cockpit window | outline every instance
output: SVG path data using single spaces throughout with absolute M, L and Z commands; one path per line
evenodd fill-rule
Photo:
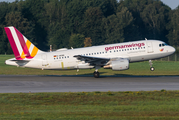
M 159 44 L 159 47 L 167 46 L 167 44 L 165 43 L 161 43 L 163 44 Z

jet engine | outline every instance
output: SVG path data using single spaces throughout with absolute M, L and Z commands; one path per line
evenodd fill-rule
M 125 70 L 129 69 L 129 60 L 125 58 L 123 59 L 122 58 L 115 60 L 111 61 L 110 65 L 104 66 L 104 68 L 112 68 L 112 70 L 117 71 Z

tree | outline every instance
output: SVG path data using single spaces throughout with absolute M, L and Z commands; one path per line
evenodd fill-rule
M 90 37 L 86 38 L 85 37 L 84 43 L 84 47 L 88 47 L 92 46 L 92 41 Z
M 84 35 L 80 34 L 74 34 L 70 36 L 69 45 L 70 49 L 71 47 L 76 48 L 83 47 L 84 45 L 84 39 L 85 39 Z
M 169 38 L 169 42 L 172 46 L 173 45 L 177 47 L 179 46 L 179 6 L 177 9 L 171 12 L 170 13 L 170 17 L 171 21 L 168 23 L 167 28 L 169 32 L 169 34 L 167 36 L 168 40 Z
M 145 26 L 145 30 L 148 35 L 146 35 L 146 37 L 154 39 L 162 39 L 167 42 L 166 38 L 164 37 L 166 36 L 165 33 L 166 29 L 165 25 L 166 25 L 168 21 L 167 21 L 169 9 L 168 9 L 161 3 L 163 2 L 153 2 L 153 4 L 150 4 L 145 7 L 143 11 L 142 13 L 141 11 L 141 17 L 144 22 Z
M 4 30 L 5 24 L 4 26 L 5 22 L 5 17 L 8 11 L 8 3 L 6 2 L 0 2 L 0 54 L 7 52 L 7 47 L 8 39 L 7 41 L 6 36 Z M 12 52 L 11 50 L 10 54 Z
M 6 26 L 13 26 L 15 27 L 21 32 L 28 38 L 30 38 L 31 42 L 32 41 L 35 45 L 36 43 L 33 32 L 33 25 L 25 18 L 24 18 L 20 12 L 12 12 L 8 13 L 5 17 L 5 20 Z M 11 51 L 12 50 L 8 50 L 8 49 L 12 49 L 8 47 L 8 48 L 7 51 Z
M 57 23 L 55 23 L 57 24 L 53 23 L 49 25 L 48 33 L 47 37 L 48 35 L 48 45 L 53 45 L 53 49 L 66 48 L 70 47 L 69 46 L 68 44 L 69 44 L 70 35 L 70 31 L 69 31 L 65 29 L 61 29 L 61 24 Z
M 8 13 L 5 17 L 5 21 L 7 26 L 14 26 L 15 27 L 24 34 L 27 34 L 25 35 L 29 34 L 30 30 L 31 32 L 30 24 L 26 18 L 24 18 L 20 12 L 12 12 Z
M 132 14 L 130 13 L 126 7 L 125 7 L 119 12 L 115 14 L 117 15 L 112 15 L 107 18 L 104 18 L 103 20 L 103 24 L 105 32 L 105 39 L 106 37 L 105 43 L 110 44 L 108 43 L 113 43 L 124 42 L 124 28 L 130 24 L 133 20 Z
M 102 12 L 100 8 L 98 7 L 91 7 L 87 9 L 85 13 L 84 19 L 85 19 L 83 26 L 83 30 L 82 28 L 83 31 L 80 31 L 87 37 L 91 37 L 93 40 L 92 44 L 95 45 L 104 44 L 104 42 L 102 40 L 102 28 L 101 26 L 102 22 L 102 18 L 104 17 Z

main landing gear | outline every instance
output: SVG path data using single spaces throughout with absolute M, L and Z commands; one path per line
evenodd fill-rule
M 100 74 L 99 75 L 98 69 L 102 68 L 99 66 L 95 66 L 95 70 L 93 74 L 93 75 L 95 78 L 99 78 Z
M 93 75 L 95 78 L 99 78 L 99 72 L 98 71 L 94 71 Z
M 153 62 L 152 64 L 152 60 L 149 60 L 150 70 L 153 71 L 156 69 L 153 67 L 152 66 Z

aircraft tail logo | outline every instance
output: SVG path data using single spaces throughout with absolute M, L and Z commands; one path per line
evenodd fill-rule
M 41 52 L 38 48 L 31 43 L 25 36 L 18 31 L 15 27 L 11 26 L 10 27 L 6 27 L 4 28 L 10 43 L 12 49 L 14 53 L 16 59 L 18 60 L 22 60 L 26 58 L 31 59 L 34 57 L 35 57 L 38 52 Z
M 159 50 L 162 51 L 160 52 L 164 51 L 164 48 L 163 48 Z

